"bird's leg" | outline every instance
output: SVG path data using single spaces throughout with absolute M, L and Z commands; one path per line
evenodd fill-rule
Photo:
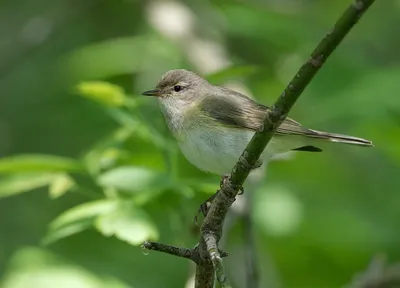
M 198 216 L 201 212 L 205 218 L 210 208 L 213 201 L 220 190 L 219 189 L 216 193 L 211 196 L 204 202 L 200 205 L 197 215 L 194 217 L 194 221 L 197 226 L 198 226 Z M 250 167 L 251 170 L 256 169 L 262 166 L 262 164 L 263 164 L 261 159 L 258 159 L 254 165 L 252 166 L 248 163 L 246 159 L 242 157 L 240 157 L 240 162 L 247 167 Z M 220 182 L 220 188 L 222 188 L 226 182 L 227 181 L 229 180 L 230 176 L 230 174 L 225 174 L 222 178 Z M 241 195 L 244 193 L 244 189 L 242 185 L 241 187 L 240 185 L 239 190 L 237 195 Z
M 218 190 L 215 194 L 211 195 L 208 199 L 201 204 L 195 217 L 194 216 L 194 221 L 196 226 L 200 226 L 198 224 L 198 217 L 200 213 L 203 214 L 204 218 L 207 215 L 212 203 L 216 196 L 219 192 L 221 190 Z
M 258 159 L 254 165 L 252 166 L 249 164 L 245 158 L 241 156 L 239 160 L 245 167 L 251 170 L 259 168 L 262 166 L 263 162 L 261 159 Z M 230 177 L 229 173 L 228 175 L 224 175 L 222 180 L 221 181 L 220 186 L 222 189 L 222 186 L 226 180 Z M 240 186 L 239 188 L 238 195 L 242 195 L 244 193 L 244 189 L 243 186 Z
M 200 210 L 198 211 L 202 212 L 202 213 L 204 217 L 208 214 L 209 208 L 210 208 L 212 203 L 219 192 L 219 189 L 216 193 L 211 196 L 204 202 L 200 205 Z
M 223 176 L 222 177 L 220 184 L 220 188 L 222 188 L 226 181 L 228 181 L 230 177 L 230 174 L 226 174 Z M 238 195 L 242 195 L 244 193 L 244 189 L 241 185 L 239 188 Z
M 217 191 L 217 192 L 212 195 L 205 201 L 201 204 L 198 210 L 197 214 L 194 218 L 194 221 L 197 226 L 198 226 L 197 219 L 198 221 L 198 216 L 200 213 L 203 214 L 204 218 L 207 215 L 213 201 L 220 190 Z M 220 183 L 220 187 L 221 189 L 225 181 L 229 179 L 230 175 L 228 174 L 227 174 L 223 176 L 222 179 Z

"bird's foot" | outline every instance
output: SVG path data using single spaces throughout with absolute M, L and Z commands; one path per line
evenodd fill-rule
M 198 226 L 198 218 L 200 213 L 205 217 L 206 217 L 213 202 L 220 190 L 218 190 L 218 191 L 201 204 L 195 217 L 194 218 L 195 225 Z M 227 184 L 231 185 L 231 184 L 226 182 L 230 180 L 230 174 L 225 174 L 222 178 L 220 182 L 220 188 Z M 236 195 L 242 195 L 244 192 L 244 187 L 240 185 L 238 188 L 238 194 Z M 258 160 L 254 166 L 253 165 L 253 169 L 259 168 L 262 164 L 262 161 Z
M 200 226 L 198 224 L 198 217 L 200 213 L 205 217 L 206 217 L 213 201 L 218 193 L 219 193 L 219 189 L 216 193 L 211 196 L 205 201 L 201 204 L 195 217 L 194 216 L 194 221 L 196 226 Z
M 220 188 L 222 188 L 227 181 L 229 181 L 230 177 L 230 174 L 227 174 L 223 176 L 222 177 L 220 184 Z M 242 195 L 244 193 L 244 189 L 243 186 L 240 186 L 239 188 L 238 195 Z

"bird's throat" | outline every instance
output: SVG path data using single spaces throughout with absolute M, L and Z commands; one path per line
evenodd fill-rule
M 186 133 L 185 134 L 185 130 L 190 128 L 191 118 L 192 120 L 194 115 L 193 106 L 187 103 L 186 101 L 169 97 L 170 98 L 159 99 L 159 103 L 167 124 L 170 130 L 173 135 L 178 141 L 182 139 Z

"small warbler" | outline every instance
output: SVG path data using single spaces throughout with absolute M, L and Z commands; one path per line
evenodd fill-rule
M 164 74 L 154 90 L 143 92 L 143 96 L 156 96 L 159 103 L 170 131 L 176 139 L 182 152 L 189 162 L 202 170 L 222 176 L 230 172 L 254 134 L 262 125 L 269 108 L 256 102 L 245 95 L 229 89 L 213 85 L 203 78 L 193 72 L 182 69 L 168 71 Z M 316 146 L 322 141 L 327 141 L 364 146 L 373 146 L 371 141 L 356 137 L 319 131 L 306 128 L 290 118 L 286 118 L 279 127 L 264 151 L 260 159 L 267 161 L 273 157 L 292 150 L 301 151 L 318 152 L 323 151 Z

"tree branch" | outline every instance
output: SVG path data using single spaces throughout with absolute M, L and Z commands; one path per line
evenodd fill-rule
M 303 65 L 280 96 L 267 115 L 262 128 L 253 137 L 240 157 L 238 162 L 233 169 L 229 178 L 225 178 L 222 186 L 201 226 L 200 255 L 202 259 L 212 259 L 214 256 L 214 250 L 208 251 L 206 243 L 210 243 L 212 237 L 212 242 L 218 244 L 222 234 L 222 228 L 225 217 L 229 208 L 235 200 L 236 195 L 246 179 L 278 127 L 283 121 L 298 98 L 331 54 L 374 1 L 375 0 L 355 0 L 346 10 L 331 30 L 319 44 L 313 52 L 310 59 Z M 213 281 L 197 281 L 200 279 L 204 279 L 205 275 L 214 275 L 214 266 L 208 261 L 202 261 L 197 267 L 196 277 L 196 288 L 213 288 Z
M 156 242 L 145 241 L 141 246 L 142 249 L 147 250 L 152 250 L 168 254 L 175 256 L 189 259 L 193 261 L 194 263 L 199 264 L 200 261 L 199 248 L 197 244 L 194 248 L 187 248 L 168 245 Z M 217 249 L 219 257 L 223 258 L 228 256 L 228 253 Z
M 167 245 L 161 243 L 145 241 L 142 245 L 142 249 L 153 250 L 161 252 L 175 256 L 189 259 L 193 261 L 194 263 L 199 264 L 200 259 L 199 258 L 199 254 L 197 246 L 194 248 L 186 248 Z

